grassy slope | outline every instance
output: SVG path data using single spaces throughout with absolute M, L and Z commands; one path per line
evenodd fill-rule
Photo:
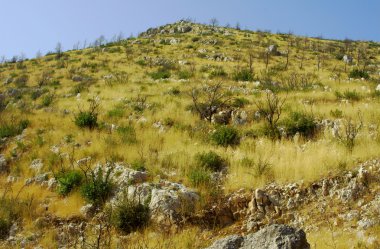
M 361 47 L 366 47 L 368 56 L 372 56 L 371 80 L 365 81 L 360 80 L 350 81 L 344 71 L 340 81 L 331 79 L 334 72 L 344 70 L 344 63 L 334 57 L 344 49 L 344 42 L 308 38 L 305 44 L 305 38 L 289 37 L 295 41 L 299 40 L 300 46 L 290 47 L 290 63 L 288 71 L 282 71 L 273 76 L 273 81 L 279 81 L 292 72 L 317 74 L 321 86 L 311 90 L 301 90 L 279 93 L 287 98 L 283 118 L 293 110 L 304 110 L 312 113 L 320 119 L 331 118 L 331 110 L 339 109 L 347 116 L 358 119 L 357 112 L 361 111 L 365 125 L 358 138 L 357 145 L 351 155 L 329 132 L 320 134 L 312 141 L 287 139 L 274 142 L 265 137 L 253 138 L 245 137 L 237 148 L 223 148 L 212 145 L 207 138 L 207 132 L 214 128 L 186 110 L 191 101 L 186 92 L 192 87 L 207 81 L 223 81 L 224 86 L 233 86 L 249 89 L 255 89 L 254 83 L 234 82 L 231 76 L 237 67 L 246 67 L 249 51 L 254 55 L 253 64 L 256 79 L 261 80 L 265 72 L 264 60 L 259 56 L 268 45 L 277 43 L 280 51 L 286 51 L 289 39 L 286 35 L 247 32 L 228 29 L 230 35 L 213 32 L 202 36 L 193 32 L 182 34 L 160 35 L 150 38 L 138 38 L 143 44 L 131 44 L 131 39 L 97 49 L 88 49 L 65 52 L 59 61 L 52 55 L 19 63 L 8 63 L 0 66 L 0 77 L 2 81 L 11 75 L 27 74 L 29 78 L 25 88 L 26 93 L 18 100 L 11 100 L 13 104 L 1 113 L 1 122 L 10 121 L 12 117 L 29 119 L 31 124 L 22 143 L 11 142 L 1 153 L 10 156 L 15 147 L 20 157 L 12 161 L 10 175 L 19 176 L 21 180 L 13 186 L 15 194 L 25 179 L 35 174 L 28 166 L 34 158 L 43 158 L 46 172 L 50 168 L 57 170 L 59 166 L 50 150 L 53 145 L 61 145 L 61 152 L 72 153 L 73 147 L 63 142 L 65 136 L 71 134 L 76 142 L 82 145 L 73 152 L 76 160 L 90 155 L 95 162 L 111 158 L 130 163 L 141 158 L 145 160 L 148 171 L 152 173 L 152 180 L 157 180 L 158 176 L 190 185 L 187 175 L 195 153 L 213 150 L 224 156 L 230 163 L 228 177 L 224 184 L 226 193 L 241 188 L 251 188 L 263 185 L 273 180 L 282 183 L 302 180 L 308 182 L 330 173 L 340 171 L 343 164 L 349 168 L 357 162 L 378 156 L 380 149 L 379 135 L 370 136 L 368 127 L 372 124 L 378 125 L 380 121 L 379 99 L 371 96 L 379 80 L 379 44 L 364 42 L 355 42 L 352 46 L 353 55 Z M 74 113 L 88 106 L 87 100 L 98 95 L 101 100 L 99 121 L 119 125 L 131 125 L 136 129 L 137 143 L 127 144 L 122 142 L 117 133 L 110 133 L 106 128 L 92 131 L 80 129 L 73 123 Z M 33 185 L 22 198 L 29 198 L 33 194 L 36 207 L 47 197 L 54 201 L 49 211 L 63 217 L 79 214 L 79 207 L 84 203 L 77 192 L 63 199 L 55 193 Z M 158 66 L 142 66 L 136 63 L 145 56 L 166 58 L 175 61 L 176 69 L 172 70 L 170 79 L 162 81 L 153 81 L 148 73 L 156 71 Z M 53 78 L 59 80 L 59 85 L 47 85 L 42 87 L 55 96 L 50 107 L 36 108 L 46 94 L 36 100 L 31 99 L 29 92 L 36 87 L 42 72 L 54 69 Z M 243 158 L 268 160 L 272 166 L 273 176 L 255 177 L 254 169 L 245 167 L 240 163 Z M 78 84 L 72 80 L 72 76 L 81 74 L 96 78 L 96 83 L 84 88 L 79 97 L 72 93 Z M 220 53 L 236 59 L 232 62 L 218 62 L 199 57 L 198 49 L 207 49 L 207 54 Z M 139 114 L 123 100 L 133 101 L 138 96 L 147 96 L 147 103 L 152 106 Z M 200 69 L 206 65 L 222 66 L 227 73 L 227 77 L 210 79 L 208 74 Z M 334 91 L 343 92 L 348 89 L 357 91 L 362 97 L 359 101 L 341 101 L 336 98 Z M 178 80 L 178 71 L 192 69 L 189 65 L 179 66 L 178 60 L 186 60 L 195 65 L 195 75 L 186 81 Z M 127 82 L 108 85 L 102 76 L 126 71 L 128 78 Z M 264 94 L 233 94 L 247 99 L 251 102 L 243 108 L 253 114 L 257 107 L 252 103 Z M 157 121 L 166 122 L 170 118 L 175 124 L 162 133 L 151 125 Z M 286 56 L 271 56 L 269 68 L 284 67 Z M 174 37 L 181 40 L 178 45 L 165 45 L 153 40 Z M 237 127 L 242 134 L 261 125 L 256 121 Z M 218 45 L 203 45 L 201 40 L 218 39 Z M 323 55 L 326 59 L 317 72 L 317 55 Z M 185 231 L 180 235 L 187 238 L 198 235 L 191 228 L 188 236 Z M 167 94 L 173 88 L 181 90 L 179 95 Z M 305 58 L 302 71 L 298 66 L 303 53 Z M 0 92 L 16 85 L 0 85 Z M 137 119 L 142 116 L 147 119 L 147 123 L 138 123 Z M 119 114 L 112 118 L 108 112 L 115 109 Z M 7 175 L 1 175 L 0 182 L 5 186 Z M 29 222 L 40 214 L 36 208 Z M 201 131 L 190 132 L 197 127 L 206 127 Z M 355 65 L 347 67 L 347 71 L 354 69 Z M 71 112 L 67 115 L 62 114 L 65 109 Z M 42 136 L 44 143 L 36 143 Z M 199 26 L 206 31 L 210 27 Z M 193 37 L 199 37 L 199 41 L 193 41 Z M 311 47 L 319 46 L 319 52 Z M 327 50 L 334 47 L 334 51 Z

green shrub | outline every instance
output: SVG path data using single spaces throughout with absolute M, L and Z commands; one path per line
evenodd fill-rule
M 167 69 L 161 68 L 155 72 L 150 73 L 151 78 L 155 80 L 163 79 L 167 79 L 171 77 L 171 73 Z
M 218 145 L 227 147 L 228 146 L 238 145 L 240 142 L 240 136 L 237 130 L 234 128 L 226 126 L 219 126 L 214 132 L 211 136 L 211 140 L 216 144 Z
M 341 93 L 338 91 L 335 92 L 336 97 L 339 99 L 344 99 L 354 101 L 359 101 L 361 98 L 360 94 L 355 90 L 351 91 L 348 89 Z
M 203 167 L 207 169 L 216 172 L 214 171 L 219 171 L 223 169 L 226 165 L 226 163 L 224 159 L 216 153 L 212 151 L 208 152 L 205 152 L 196 154 L 195 156 L 195 160 L 198 167 Z
M 145 161 L 143 160 L 136 160 L 131 163 L 131 168 L 138 171 L 146 171 Z
M 116 105 L 118 106 L 115 106 L 112 110 L 108 111 L 107 115 L 109 116 L 107 117 L 116 118 L 122 118 L 124 116 L 125 112 L 125 108 L 121 105 Z
M 218 66 L 215 67 L 214 66 L 210 72 L 210 77 L 213 78 L 222 78 L 227 76 L 227 74 L 223 68 L 224 67 Z
M 193 76 L 192 72 L 185 70 L 181 71 L 179 71 L 178 74 L 178 78 L 181 79 L 188 79 L 192 77 Z
M 241 108 L 242 108 L 246 105 L 250 103 L 249 100 L 248 100 L 245 98 L 240 97 L 242 98 L 235 98 L 232 103 L 231 105 L 234 107 Z
M 366 71 L 357 69 L 352 70 L 349 74 L 349 76 L 350 78 L 359 79 L 363 78 L 368 80 L 370 76 L 369 75 Z
M 254 78 L 252 73 L 248 68 L 246 69 L 237 70 L 233 75 L 233 79 L 236 81 L 253 81 Z
M 104 173 L 100 167 L 98 170 L 94 170 L 89 173 L 91 174 L 87 176 L 86 182 L 82 185 L 81 189 L 81 193 L 84 198 L 95 205 L 100 206 L 104 204 L 104 203 L 110 195 L 113 187 L 110 177 L 111 169 Z
M 54 95 L 52 94 L 47 94 L 49 95 L 45 95 L 42 99 L 42 106 L 46 107 L 50 106 L 54 99 Z
M 193 167 L 192 169 L 191 167 L 189 174 L 188 173 L 188 178 L 193 187 L 208 186 L 211 182 L 211 172 L 205 168 L 203 167 Z
M 294 136 L 297 132 L 301 135 L 305 137 L 312 137 L 316 134 L 317 130 L 317 125 L 314 120 L 314 116 L 313 115 L 302 112 L 291 112 L 288 118 L 283 121 L 283 124 L 285 127 L 286 132 L 288 136 Z
M 7 238 L 8 237 L 11 225 L 11 223 L 7 220 L 3 218 L 0 217 L 0 240 L 3 240 Z
M 143 204 L 128 200 L 121 203 L 114 209 L 112 215 L 111 219 L 114 226 L 120 231 L 124 233 L 128 234 L 137 230 L 143 228 L 148 224 L 149 220 L 149 207 Z
M 330 113 L 332 117 L 337 118 L 342 118 L 343 116 L 343 112 L 341 110 L 337 109 L 333 110 L 331 110 Z
M 21 134 L 23 130 L 29 126 L 30 122 L 29 120 L 21 120 L 21 121 L 14 123 L 15 122 L 9 123 L 4 123 L 0 125 L 0 138 L 11 137 Z
M 69 170 L 71 171 L 62 172 L 58 174 L 56 178 L 58 183 L 57 190 L 59 194 L 65 196 L 69 194 L 73 189 L 80 186 L 82 182 L 83 178 L 83 176 L 80 171 L 73 170 Z
M 137 142 L 135 129 L 134 128 L 133 126 L 121 126 L 117 128 L 117 132 L 122 142 L 126 144 L 132 144 Z
M 83 128 L 87 128 L 85 127 L 92 129 L 97 127 L 98 126 L 97 119 L 97 115 L 94 114 L 94 113 L 87 111 L 83 111 L 85 112 L 81 112 L 76 116 L 75 117 L 75 123 L 78 127 Z

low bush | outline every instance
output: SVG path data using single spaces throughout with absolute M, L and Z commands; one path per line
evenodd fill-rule
M 49 94 L 45 95 L 42 99 L 42 105 L 43 107 L 47 107 L 50 106 L 54 99 L 54 95 L 52 94 Z
M 86 182 L 82 185 L 81 189 L 81 193 L 84 198 L 91 203 L 97 206 L 103 205 L 110 195 L 113 187 L 112 183 L 110 178 L 111 170 L 104 172 L 101 168 L 97 170 L 92 170 L 86 179 Z
M 211 140 L 217 145 L 224 146 L 224 147 L 238 145 L 240 142 L 240 136 L 238 132 L 235 128 L 226 126 L 218 126 L 211 136 Z
M 335 92 L 336 97 L 339 99 L 344 99 L 354 101 L 359 101 L 361 98 L 360 94 L 355 90 L 352 91 L 347 89 L 342 93 L 338 91 Z
M 241 98 L 235 98 L 231 104 L 234 107 L 238 108 L 242 108 L 246 105 L 250 103 L 249 100 L 245 99 L 247 98 L 239 97 Z
M 137 142 L 136 134 L 135 130 L 133 126 L 121 126 L 117 128 L 117 132 L 122 142 L 126 144 L 132 144 Z
M 188 79 L 192 77 L 193 76 L 192 72 L 185 70 L 181 70 L 183 71 L 179 71 L 178 74 L 178 78 L 181 79 Z
M 138 230 L 144 228 L 148 224 L 149 220 L 149 207 L 146 205 L 132 201 L 128 200 L 123 202 L 116 206 L 116 207 L 113 211 L 111 220 L 114 226 L 120 231 L 127 234 Z
M 283 124 L 285 128 L 287 136 L 293 136 L 297 133 L 298 133 L 304 137 L 308 137 L 309 138 L 314 136 L 317 132 L 317 125 L 314 120 L 314 116 L 313 115 L 302 112 L 291 112 L 288 118 L 283 121 Z
M 252 72 L 248 69 L 241 69 L 236 71 L 235 71 L 233 75 L 233 79 L 236 81 L 253 81 L 254 77 Z
M 169 70 L 162 68 L 159 69 L 155 72 L 150 73 L 151 78 L 155 80 L 163 79 L 167 79 L 171 77 L 171 74 Z
M 212 151 L 208 152 L 205 152 L 196 154 L 195 157 L 196 165 L 199 167 L 203 167 L 207 169 L 216 172 L 214 171 L 219 171 L 223 169 L 226 165 L 226 161 L 220 156 L 216 153 Z
M 363 78 L 368 80 L 370 78 L 369 74 L 365 71 L 363 70 L 356 69 L 352 70 L 349 74 L 349 76 L 350 78 L 359 79 Z
M 29 126 L 30 122 L 29 120 L 22 120 L 18 122 L 6 123 L 0 124 L 0 138 L 11 137 L 21 134 L 23 130 Z
M 96 128 L 98 126 L 97 119 L 97 115 L 94 113 L 87 111 L 82 111 L 77 115 L 75 117 L 75 123 L 78 127 L 83 128 L 87 128 L 85 127 L 92 129 Z
M 210 77 L 213 78 L 222 78 L 227 77 L 227 74 L 223 68 L 224 67 L 218 66 L 214 67 L 213 66 L 210 72 Z
M 194 167 L 190 169 L 188 176 L 188 178 L 193 187 L 208 186 L 211 182 L 211 172 L 205 168 L 203 167 Z
M 3 240 L 7 238 L 8 237 L 11 225 L 11 223 L 7 220 L 3 218 L 0 217 L 0 240 Z
M 80 171 L 73 170 L 68 171 L 59 173 L 56 177 L 57 183 L 58 181 L 57 192 L 61 195 L 65 196 L 67 195 L 75 188 L 80 186 L 82 182 L 83 178 L 83 176 Z

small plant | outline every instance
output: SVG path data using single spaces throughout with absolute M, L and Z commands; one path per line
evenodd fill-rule
M 333 110 L 331 110 L 330 113 L 332 117 L 337 118 L 342 118 L 343 116 L 343 112 L 341 110 L 337 109 Z
M 126 144 L 132 144 L 137 142 L 136 136 L 136 132 L 133 126 L 121 126 L 117 128 L 117 132 L 122 142 Z
M 75 123 L 78 127 L 83 128 L 95 129 L 98 125 L 97 118 L 98 118 L 98 114 L 99 102 L 97 99 L 98 98 L 94 98 L 90 100 L 90 106 L 88 110 L 83 112 L 81 109 L 77 115 L 75 115 Z
M 179 71 L 178 74 L 178 78 L 181 79 L 186 79 L 184 80 L 191 78 L 193 76 L 192 72 L 185 70 L 181 71 Z
M 360 94 L 355 90 L 352 91 L 347 89 L 342 93 L 338 91 L 335 92 L 336 97 L 339 99 L 344 99 L 354 101 L 359 101 L 361 98 Z
M 84 198 L 88 201 L 92 203 L 97 206 L 103 205 L 110 195 L 113 187 L 110 177 L 112 170 L 111 168 L 104 172 L 102 168 L 98 168 L 98 169 L 89 171 L 91 172 L 86 176 L 86 182 L 82 185 L 81 189 L 81 193 Z
M 56 177 L 58 184 L 57 191 L 60 195 L 65 196 L 67 196 L 73 189 L 81 185 L 83 179 L 83 175 L 79 171 L 73 170 L 68 171 L 59 173 Z
M 155 80 L 163 79 L 167 79 L 171 77 L 171 74 L 169 70 L 168 72 L 168 70 L 164 68 L 161 68 L 159 69 L 155 72 L 150 73 L 151 78 Z
M 272 171 L 272 165 L 267 161 L 260 158 L 259 159 L 256 163 L 255 161 L 253 169 L 254 171 L 254 176 L 259 178 L 264 176 L 269 177 L 271 176 L 273 172 Z
M 42 99 L 42 105 L 43 107 L 47 107 L 50 106 L 54 99 L 54 94 L 49 94 L 45 95 Z
M 4 123 L 0 124 L 0 138 L 11 137 L 15 136 L 22 133 L 22 131 L 28 127 L 30 123 L 30 121 L 28 120 L 22 120 L 18 122 L 11 121 L 13 122 L 11 123 Z
M 233 79 L 236 81 L 253 81 L 254 77 L 253 78 L 253 73 L 248 69 L 239 69 L 241 70 L 237 70 L 233 75 Z
M 126 200 L 119 204 L 113 211 L 111 220 L 114 226 L 119 230 L 124 233 L 128 234 L 135 231 L 145 227 L 149 221 L 149 206 L 130 200 Z
M 5 219 L 0 217 L 0 240 L 3 240 L 7 238 L 8 237 L 11 225 L 9 221 Z
M 207 186 L 211 183 L 211 172 L 208 170 L 202 167 L 193 167 L 192 169 L 191 167 L 189 174 L 188 173 L 188 178 L 190 182 L 194 187 Z
M 146 171 L 145 161 L 143 160 L 136 160 L 131 163 L 131 168 L 138 171 Z
M 210 77 L 213 78 L 223 78 L 227 76 L 227 74 L 223 68 L 224 67 L 218 66 L 217 67 L 213 67 L 210 73 Z
M 338 131 L 337 137 L 340 142 L 344 145 L 349 153 L 352 153 L 356 143 L 356 139 L 359 132 L 363 126 L 362 118 L 359 112 L 359 122 L 355 122 L 350 118 L 345 119 L 343 122 L 343 129 L 344 133 L 342 134 Z
M 112 110 L 108 111 L 108 114 L 107 112 L 108 117 L 113 118 L 121 118 L 123 117 L 125 113 L 125 109 L 123 105 L 116 105 Z
M 222 170 L 226 165 L 226 163 L 224 159 L 216 153 L 212 151 L 208 152 L 205 152 L 196 154 L 195 157 L 196 165 L 199 167 L 203 167 L 214 172 Z
M 240 97 L 241 98 L 235 98 L 232 102 L 231 104 L 233 107 L 242 108 L 246 105 L 249 104 L 249 100 L 248 100 L 244 98 Z
M 369 74 L 365 71 L 363 70 L 356 69 L 352 70 L 349 74 L 349 76 L 350 78 L 359 79 L 363 78 L 367 80 L 370 78 Z
M 314 117 L 313 115 L 301 112 L 291 112 L 289 116 L 283 123 L 285 127 L 287 135 L 289 136 L 293 136 L 297 133 L 298 133 L 304 137 L 308 137 L 309 138 L 314 136 L 317 132 L 317 125 L 314 121 Z
M 219 126 L 214 132 L 211 136 L 211 140 L 217 145 L 224 146 L 224 147 L 238 145 L 240 142 L 240 136 L 238 132 L 235 128 L 226 126 Z

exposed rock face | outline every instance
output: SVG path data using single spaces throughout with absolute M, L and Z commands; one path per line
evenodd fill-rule
M 8 171 L 8 164 L 6 159 L 4 155 L 0 154 L 0 173 L 4 173 Z
M 274 224 L 264 228 L 259 231 L 255 233 L 244 236 L 233 235 L 217 241 L 211 246 L 207 249 L 272 249 L 309 249 L 310 247 L 306 239 L 306 235 L 304 231 L 300 229 L 296 229 L 289 226 L 283 225 Z

